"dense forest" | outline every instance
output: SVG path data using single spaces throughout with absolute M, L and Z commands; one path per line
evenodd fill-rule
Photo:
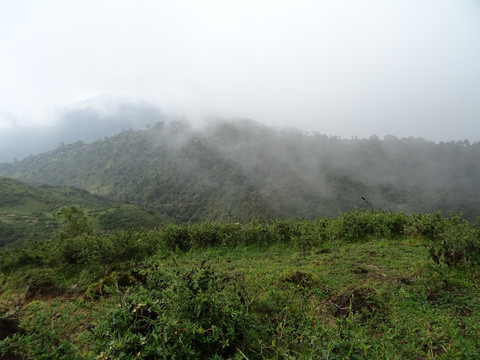
M 195 222 L 207 220 L 245 221 L 254 217 L 269 218 L 294 218 L 311 219 L 321 216 L 334 216 L 349 209 L 362 208 L 413 213 L 439 211 L 445 213 L 449 211 L 460 212 L 468 219 L 475 219 L 480 213 L 480 162 L 480 144 L 465 142 L 434 143 L 420 138 L 372 137 L 368 139 L 345 139 L 291 129 L 275 129 L 247 120 L 213 122 L 200 130 L 182 121 L 160 122 L 144 130 L 128 131 L 90 143 L 62 144 L 55 150 L 32 156 L 20 161 L 0 164 L 0 175 L 19 179 L 28 183 L 39 185 L 72 186 L 116 200 L 145 205 L 178 222 Z

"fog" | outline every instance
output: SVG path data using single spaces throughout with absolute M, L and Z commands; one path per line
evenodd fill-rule
M 54 149 L 60 144 L 74 143 L 78 141 L 91 142 L 105 137 L 114 135 L 124 130 L 136 130 L 145 128 L 160 121 L 173 120 L 173 117 L 167 117 L 158 107 L 143 101 L 136 101 L 125 98 L 101 96 L 84 101 L 51 113 L 52 122 L 30 124 L 22 123 L 3 128 L 0 132 L 0 162 L 8 162 L 14 160 L 21 160 L 27 156 Z
M 480 2 L 472 0 L 262 1 L 114 1 L 1 0 L 0 8 L 0 140 L 4 144 L 0 151 L 22 157 L 27 153 L 40 151 L 36 143 L 46 138 L 60 141 L 89 140 L 88 135 L 74 134 L 60 140 L 56 135 L 63 122 L 75 122 L 77 118 L 63 115 L 70 109 L 92 99 L 116 97 L 149 104 L 172 117 L 184 117 L 197 124 L 209 118 L 247 118 L 276 127 L 291 127 L 349 138 L 353 136 L 368 138 L 371 134 L 420 137 L 435 141 L 462 140 L 479 141 L 480 87 Z M 120 124 L 111 128 L 122 128 L 128 120 L 117 113 Z M 102 135 L 103 129 L 96 129 L 93 121 L 92 132 Z M 22 151 L 12 151 L 22 143 Z
M 0 164 L 0 175 L 15 178 L 35 185 L 72 186 L 114 199 L 148 206 L 179 222 L 194 222 L 202 220 L 247 220 L 253 216 L 275 218 L 331 216 L 356 208 L 370 208 L 411 213 L 441 211 L 445 214 L 449 211 L 460 212 L 468 219 L 476 219 L 480 212 L 480 194 L 478 190 L 480 175 L 480 142 L 471 144 L 466 141 L 436 143 L 419 138 L 373 137 L 366 139 L 344 139 L 290 129 L 277 129 L 249 120 L 214 121 L 205 127 L 195 127 L 184 121 L 159 121 L 146 130 L 128 131 L 87 144 L 79 142 L 62 145 L 53 150 L 15 162 Z

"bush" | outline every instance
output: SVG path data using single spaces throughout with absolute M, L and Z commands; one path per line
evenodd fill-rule
M 403 236 L 409 224 L 409 218 L 403 213 L 395 212 L 397 213 L 382 213 L 385 224 L 388 230 L 389 236 Z
M 16 247 L 10 248 L 0 249 L 0 269 L 5 272 L 9 272 L 15 269 L 30 265 L 37 266 L 42 266 L 45 264 L 47 255 L 45 246 L 43 246 L 43 242 L 38 241 L 21 247 Z
M 388 236 L 390 233 L 387 220 L 388 216 L 389 215 L 383 212 L 364 210 L 360 210 L 356 211 L 347 211 L 339 217 L 331 221 L 327 230 L 331 239 L 335 240 L 337 239 L 349 242 L 354 242 L 363 241 L 372 236 L 377 237 Z
M 8 352 L 18 355 L 17 359 L 37 359 L 41 360 L 58 359 L 67 359 L 78 360 L 83 359 L 78 348 L 74 345 L 72 340 L 65 334 L 72 334 L 76 321 L 70 321 L 72 316 L 78 316 L 73 314 L 74 306 L 69 305 L 63 308 L 60 313 L 58 308 L 53 307 L 46 303 L 33 301 L 26 308 L 27 317 L 19 324 L 23 331 L 16 333 L 12 336 L 0 341 L 0 355 L 4 355 Z
M 276 220 L 274 224 L 272 229 L 274 238 L 276 242 L 280 242 L 287 243 L 291 241 L 301 234 L 299 227 L 299 221 L 291 220 Z
M 253 219 L 247 224 L 243 226 L 240 235 L 240 243 L 244 245 L 266 245 L 271 244 L 275 242 L 275 236 L 273 232 L 272 227 L 265 222 L 257 219 Z
M 189 226 L 188 229 L 192 246 L 202 247 L 228 245 L 237 245 L 239 240 L 241 227 L 240 224 L 231 223 L 227 224 L 211 222 L 204 222 L 206 223 L 197 224 Z
M 102 265 L 120 263 L 128 261 L 139 261 L 155 253 L 161 242 L 154 232 L 141 232 L 121 230 L 111 234 L 102 236 L 103 235 L 82 234 L 72 238 L 56 238 L 50 241 L 46 241 L 43 246 L 51 249 L 45 256 L 50 266 L 65 265 Z
M 474 227 L 467 221 L 462 219 L 458 214 L 444 221 L 443 231 L 441 235 L 437 235 L 437 240 L 432 242 L 429 248 L 429 251 L 433 261 L 437 264 L 444 264 L 450 267 L 464 266 L 469 267 L 477 265 L 480 260 L 480 234 L 478 229 Z
M 105 317 L 95 333 L 96 346 L 101 352 L 100 359 L 137 358 L 170 358 L 174 357 L 185 359 L 229 358 L 233 356 L 248 343 L 248 331 L 251 327 L 250 318 L 247 307 L 237 289 L 239 280 L 225 275 L 216 273 L 208 266 L 203 264 L 186 272 L 169 273 L 161 271 L 149 272 L 145 286 L 134 293 L 128 293 L 122 297 L 121 307 L 112 309 Z
M 298 224 L 295 232 L 291 235 L 294 241 L 295 246 L 299 249 L 304 253 L 307 251 L 320 246 L 326 242 L 328 238 L 328 233 L 327 229 L 329 225 L 330 220 L 325 218 L 319 218 L 313 221 L 305 221 Z
M 161 237 L 166 245 L 170 250 L 174 250 L 178 249 L 182 251 L 186 251 L 190 249 L 192 245 L 191 246 L 190 235 L 188 230 L 186 226 L 172 225 L 166 225 L 161 231 Z
M 438 211 L 434 213 L 426 214 L 417 214 L 413 215 L 409 227 L 408 225 L 407 234 L 414 236 L 422 236 L 428 239 L 434 240 L 439 239 L 445 230 L 446 220 Z

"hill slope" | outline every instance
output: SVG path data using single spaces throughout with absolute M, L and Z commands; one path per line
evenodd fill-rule
M 363 207 L 412 213 L 437 210 L 462 212 L 470 220 L 480 214 L 480 194 L 477 190 L 480 184 L 480 144 L 469 144 L 465 142 L 435 144 L 422 139 L 398 139 L 394 137 L 344 140 L 319 134 L 307 134 L 294 130 L 277 130 L 249 121 L 213 123 L 199 131 L 182 122 L 160 123 L 146 130 L 129 131 L 89 144 L 79 142 L 62 146 L 53 151 L 29 157 L 23 161 L 0 165 L 0 175 L 10 176 L 30 183 L 73 186 L 114 199 L 148 205 L 178 221 L 194 222 L 213 219 L 242 221 L 257 216 L 270 218 L 279 217 L 313 218 L 319 216 L 332 216 L 348 209 Z
M 93 195 L 86 191 L 77 188 L 44 186 L 38 187 L 26 184 L 14 179 L 0 177 L 0 246 L 30 240 L 39 239 L 52 236 L 55 232 L 57 226 L 55 218 L 57 212 L 61 207 L 75 205 L 87 211 L 88 215 L 95 220 L 98 230 L 112 230 L 118 228 L 152 227 L 163 218 L 135 205 L 122 204 L 102 197 Z
M 155 231 L 121 232 L 106 236 L 86 235 L 73 238 L 59 238 L 6 252 L 0 250 L 0 327 L 0 357 L 9 359 L 15 353 L 23 358 L 52 359 L 295 359 L 477 359 L 480 349 L 480 308 L 479 287 L 480 233 L 478 227 L 457 217 L 443 218 L 437 214 L 407 216 L 399 213 L 360 211 L 344 213 L 341 217 L 308 221 L 281 220 L 268 224 L 257 221 L 241 225 L 237 223 L 211 223 L 165 226 Z

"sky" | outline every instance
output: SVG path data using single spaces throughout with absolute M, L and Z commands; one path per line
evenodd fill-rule
M 55 126 L 62 109 L 93 99 L 116 97 L 148 102 L 159 107 L 166 113 L 199 122 L 212 118 L 246 118 L 277 127 L 291 127 L 345 138 L 393 135 L 399 137 L 420 137 L 435 141 L 463 140 L 480 141 L 480 0 L 209 0 L 41 0 L 0 0 L 0 133 L 22 129 Z

